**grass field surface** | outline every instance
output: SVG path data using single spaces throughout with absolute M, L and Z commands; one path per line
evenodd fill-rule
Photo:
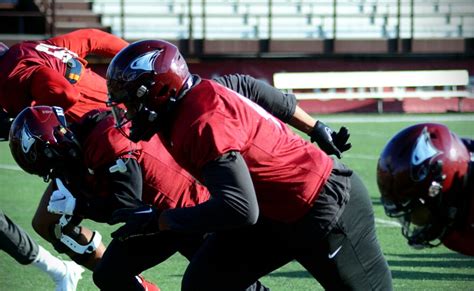
M 461 255 L 451 251 L 442 246 L 432 249 L 414 250 L 407 246 L 398 226 L 384 215 L 375 180 L 375 172 L 378 155 L 389 138 L 403 127 L 420 122 L 440 122 L 445 124 L 461 136 L 474 138 L 474 114 L 412 115 L 397 115 L 336 115 L 322 116 L 321 119 L 334 128 L 344 125 L 350 129 L 353 148 L 344 154 L 343 161 L 360 174 L 369 190 L 375 210 L 378 237 L 392 272 L 395 290 L 474 290 L 474 258 Z M 31 220 L 46 184 L 38 177 L 26 174 L 19 170 L 12 159 L 6 142 L 0 142 L 0 208 L 35 238 L 45 248 L 56 254 L 53 248 L 31 229 Z M 47 275 L 33 267 L 20 265 L 5 253 L 0 251 L 0 291 L 54 290 L 54 285 Z M 316 281 L 302 268 L 296 263 L 291 263 L 262 278 L 263 283 L 275 291 L 322 290 Z M 181 276 L 186 266 L 186 260 L 179 255 L 175 255 L 166 262 L 143 273 L 147 279 L 157 283 L 163 291 L 179 290 Z M 105 242 L 110 241 L 110 232 L 114 229 L 110 226 L 86 221 L 84 224 L 101 232 Z M 77 290 L 97 290 L 92 281 L 90 272 L 86 270 Z

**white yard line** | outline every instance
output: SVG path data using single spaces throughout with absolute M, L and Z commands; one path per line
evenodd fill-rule
M 363 116 L 339 117 L 335 116 L 321 117 L 325 122 L 364 123 L 381 123 L 404 122 L 438 122 L 459 121 L 474 122 L 474 115 L 469 114 L 467 115 L 437 115 L 407 116 L 402 115 L 392 116 L 388 115 L 372 116 Z
M 13 165 L 0 164 L 0 169 L 11 170 L 18 171 L 22 171 L 22 170 L 19 166 Z
M 400 223 L 396 221 L 383 219 L 379 218 L 375 218 L 375 220 L 376 224 L 382 227 L 401 227 L 401 225 Z
M 359 159 L 366 160 L 378 160 L 379 157 L 374 155 L 358 154 L 344 153 L 343 156 L 345 158 Z

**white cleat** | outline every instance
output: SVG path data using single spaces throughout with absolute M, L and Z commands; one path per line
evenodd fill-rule
M 82 278 L 82 274 L 84 270 L 81 266 L 72 261 L 64 261 L 64 263 L 66 267 L 66 272 L 65 276 L 56 280 L 55 279 L 56 285 L 56 291 L 75 291 L 79 280 Z

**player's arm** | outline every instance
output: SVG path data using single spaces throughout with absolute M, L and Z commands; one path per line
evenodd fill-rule
M 60 106 L 66 111 L 74 105 L 80 99 L 80 91 L 69 83 L 64 76 L 55 70 L 52 69 L 45 66 L 39 66 L 30 77 L 31 87 L 30 97 L 32 95 L 31 106 L 38 105 Z
M 292 94 L 286 94 L 272 86 L 269 85 L 265 82 L 256 79 L 248 75 L 233 74 L 231 75 L 227 75 L 216 78 L 213 80 L 224 86 L 235 91 L 243 96 L 248 98 L 258 104 L 277 118 L 286 123 L 290 122 L 294 114 L 297 107 L 297 102 L 295 96 Z M 313 126 L 316 121 L 313 120 Z
M 108 179 L 108 193 L 93 193 L 89 194 L 87 199 L 82 199 L 77 205 L 76 213 L 86 218 L 99 222 L 104 222 L 109 223 L 113 212 L 118 209 L 125 208 L 135 208 L 143 205 L 142 198 L 142 190 L 143 186 L 141 169 L 138 161 L 132 158 L 119 159 L 109 166 L 105 167 L 106 175 Z
M 258 203 L 250 174 L 246 164 L 239 152 L 232 151 L 225 154 L 217 159 L 207 163 L 203 170 L 203 177 L 204 183 L 211 194 L 212 198 L 206 202 L 193 207 L 164 210 L 159 217 L 159 222 L 160 230 L 170 230 L 184 232 L 210 232 L 220 230 L 231 229 L 253 224 L 257 221 L 259 213 Z
M 112 34 L 96 29 L 80 29 L 75 31 L 49 39 L 48 41 L 57 46 L 65 47 L 78 54 L 82 59 L 89 54 L 95 54 L 106 57 L 112 57 L 129 44 L 128 42 Z
M 51 243 L 58 252 L 67 254 L 71 259 L 91 270 L 96 266 L 105 250 L 105 245 L 101 242 L 101 238 L 98 232 L 93 231 L 86 227 L 80 225 L 81 219 L 77 217 L 72 218 L 68 223 L 60 226 L 60 220 L 62 216 L 57 214 L 52 213 L 47 210 L 51 195 L 54 191 L 53 183 L 50 183 L 44 193 L 41 199 L 38 207 L 32 221 L 32 225 L 35 231 L 43 238 Z
M 322 150 L 329 154 L 333 154 L 340 158 L 342 152 L 349 150 L 352 144 L 347 143 L 350 135 L 347 128 L 343 127 L 337 132 L 334 131 L 320 120 L 316 120 L 298 106 L 295 95 L 291 94 L 286 94 L 272 86 L 264 82 L 247 75 L 236 75 L 228 75 L 213 79 L 217 82 L 229 88 L 250 99 L 262 107 L 280 120 L 293 126 L 299 130 L 309 135 L 312 142 L 316 142 Z

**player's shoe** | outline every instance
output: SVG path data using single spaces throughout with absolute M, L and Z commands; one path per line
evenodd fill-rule
M 135 277 L 137 278 L 137 279 L 141 284 L 144 287 L 145 291 L 160 291 L 160 288 L 154 284 L 146 280 L 142 275 L 139 275 Z
M 77 287 L 78 281 L 82 278 L 82 274 L 84 270 L 81 266 L 72 261 L 64 261 L 64 263 L 66 267 L 66 272 L 65 276 L 54 280 L 56 283 L 56 291 L 75 291 Z

